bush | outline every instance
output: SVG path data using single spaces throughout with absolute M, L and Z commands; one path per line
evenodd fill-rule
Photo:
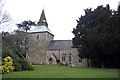
M 0 60 L 0 75 L 2 72 L 2 62 Z
M 2 58 L 4 58 L 8 56 L 11 56 L 12 60 L 13 58 L 13 63 L 14 63 L 18 62 L 19 58 L 19 57 L 16 53 L 9 50 L 3 50 L 2 53 Z
M 32 64 L 28 64 L 28 70 L 34 70 L 34 66 Z
M 13 65 L 15 66 L 14 71 L 21 71 L 22 69 L 22 67 L 20 63 L 14 63 Z
M 20 58 L 19 61 L 20 65 L 21 63 L 22 70 L 34 70 L 34 66 L 33 68 L 32 64 L 29 64 L 27 61 L 27 60 Z
M 28 70 L 28 62 L 24 59 L 20 58 L 19 61 L 20 65 L 21 63 L 22 70 Z
M 62 66 L 67 66 L 67 63 L 60 62 L 59 65 Z
M 14 67 L 12 66 L 13 64 L 13 59 L 9 56 L 3 59 L 3 62 L 4 60 L 2 67 L 2 73 L 6 73 L 10 72 L 14 70 Z

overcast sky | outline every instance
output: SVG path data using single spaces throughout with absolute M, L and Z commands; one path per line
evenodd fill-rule
M 54 39 L 57 40 L 65 40 L 72 39 L 74 37 L 72 33 L 73 28 L 77 25 L 76 20 L 77 19 L 82 15 L 84 15 L 84 9 L 89 8 L 95 9 L 98 5 L 103 5 L 110 4 L 111 9 L 116 9 L 118 4 L 119 0 L 6 0 L 5 5 L 6 10 L 7 10 L 10 15 L 12 19 L 12 23 L 14 24 L 16 23 L 20 23 L 22 21 L 27 20 L 38 21 L 40 17 L 43 8 L 45 11 L 45 13 L 48 24 L 49 29 L 50 29 L 55 36 Z M 9 29 L 16 28 L 12 25 L 12 27 L 9 27 Z

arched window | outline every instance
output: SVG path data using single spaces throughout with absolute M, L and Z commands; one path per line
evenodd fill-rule
M 62 61 L 66 61 L 66 54 L 63 53 L 62 57 Z

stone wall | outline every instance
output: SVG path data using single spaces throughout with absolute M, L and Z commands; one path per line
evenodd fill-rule
M 57 50 L 53 51 L 55 50 L 47 51 L 46 56 L 46 63 L 49 64 L 56 64 L 57 63 L 55 57 L 54 56 L 55 54 L 56 58 L 60 60 L 60 62 L 63 62 L 61 63 L 66 64 L 70 66 L 74 66 L 83 67 L 87 67 L 87 64 L 86 59 L 80 59 L 78 55 L 78 50 L 76 48 L 72 48 L 69 50 Z M 52 63 L 50 60 L 49 62 L 50 58 L 52 58 Z M 54 55 L 53 56 L 53 54 L 54 54 Z
M 51 40 L 53 40 L 54 36 L 53 34 L 47 33 L 46 34 L 46 39 L 47 49 L 50 44 Z
M 28 61 L 34 64 L 44 64 L 46 61 L 46 52 L 48 44 L 53 38 L 53 35 L 52 35 L 47 32 L 41 32 L 37 33 L 29 33 L 29 40 L 28 38 L 29 42 L 28 45 L 29 43 L 29 48 L 27 57 Z
M 80 53 L 78 52 L 77 48 L 73 48 L 71 49 L 72 57 L 73 61 L 72 59 L 73 66 L 86 67 L 87 67 L 87 60 L 85 59 L 79 58 L 78 54 Z

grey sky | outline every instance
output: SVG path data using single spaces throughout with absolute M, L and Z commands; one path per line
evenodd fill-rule
M 29 19 L 33 21 L 38 21 L 40 17 L 43 8 L 45 11 L 45 13 L 48 24 L 49 29 L 50 29 L 55 36 L 56 41 L 57 40 L 71 39 L 73 38 L 73 35 L 71 31 L 73 30 L 73 27 L 75 27 L 77 23 L 76 24 L 76 19 L 82 15 L 84 15 L 84 9 L 93 7 L 91 8 L 95 9 L 98 5 L 103 5 L 110 4 L 110 6 L 112 9 L 116 9 L 118 4 L 119 0 L 6 0 L 6 8 L 9 13 L 10 14 L 12 18 L 12 22 L 13 24 L 18 23 L 19 23 L 24 20 L 29 20 Z M 12 28 L 14 28 L 13 25 L 12 26 Z M 8 28 L 11 29 L 11 27 Z

